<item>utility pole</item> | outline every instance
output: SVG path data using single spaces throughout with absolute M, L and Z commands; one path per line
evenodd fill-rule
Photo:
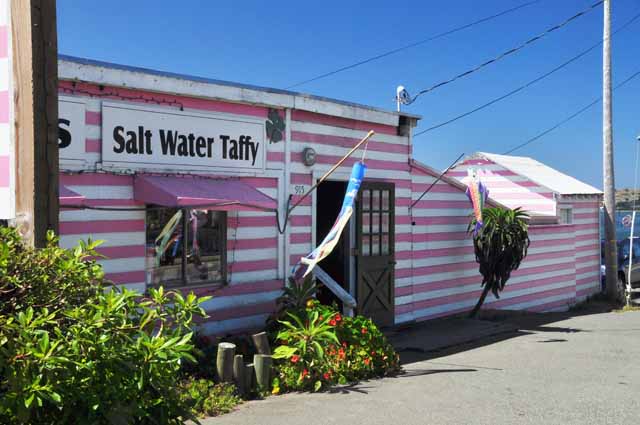
M 609 298 L 613 301 L 618 301 L 618 279 L 617 244 L 615 226 L 615 191 L 612 124 L 611 58 L 611 33 L 610 29 L 611 21 L 611 0 L 604 0 L 603 7 L 604 24 L 603 35 L 603 161 L 604 195 L 605 254 L 606 276 L 606 287 Z
M 58 213 L 59 209 L 58 192 L 58 95 L 56 7 L 56 0 L 11 0 L 10 4 L 13 71 L 15 159 L 15 191 L 16 213 L 15 223 L 27 243 L 37 247 L 45 246 L 47 229 L 58 231 Z

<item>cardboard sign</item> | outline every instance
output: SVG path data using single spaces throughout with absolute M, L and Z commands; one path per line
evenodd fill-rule
M 183 170 L 187 169 L 224 168 L 251 170 L 262 170 L 265 166 L 265 120 L 218 114 L 207 114 L 103 102 L 102 107 L 102 159 L 104 164 L 126 168 L 158 168 Z

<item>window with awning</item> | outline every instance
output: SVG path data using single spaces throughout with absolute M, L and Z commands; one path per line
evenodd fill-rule
M 142 175 L 135 178 L 134 187 L 134 196 L 136 200 L 151 204 L 177 208 L 178 207 L 204 208 L 208 210 L 226 211 L 239 210 L 252 210 L 277 211 L 277 202 L 250 185 L 238 179 L 219 179 L 191 176 L 168 176 Z
M 251 210 L 276 211 L 277 207 L 276 201 L 250 185 L 238 179 L 218 179 L 194 176 L 174 176 L 140 175 L 134 179 L 134 199 L 147 204 L 146 221 L 147 282 L 152 285 L 181 286 L 201 285 L 226 282 L 226 257 L 227 212 Z

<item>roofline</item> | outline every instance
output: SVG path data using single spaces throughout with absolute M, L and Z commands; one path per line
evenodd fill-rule
M 475 153 L 462 159 L 461 161 L 468 159 L 473 159 L 478 157 L 476 156 L 481 156 L 485 159 L 490 161 L 508 170 L 524 177 L 556 194 L 563 196 L 583 195 L 602 196 L 604 193 L 596 188 L 593 188 L 599 191 L 597 193 L 587 192 L 560 192 L 551 188 L 546 185 L 541 183 L 535 179 L 531 177 L 523 175 L 517 171 L 512 169 L 508 166 L 502 163 L 497 162 L 493 159 L 485 155 L 500 155 L 498 154 L 493 154 L 486 152 L 475 152 Z M 545 164 L 541 164 L 550 168 L 560 173 L 572 178 L 581 183 L 587 185 L 587 184 L 579 180 L 572 176 L 568 176 L 568 175 Z M 538 162 L 538 161 L 532 158 L 528 157 L 518 157 L 523 158 L 531 159 Z
M 238 83 L 208 78 L 162 71 L 140 67 L 131 66 L 66 55 L 59 55 L 59 79 L 69 80 L 152 91 L 241 102 L 248 102 L 280 107 L 304 110 L 358 120 L 367 121 L 389 125 L 398 126 L 400 117 L 407 117 L 417 121 L 422 116 L 403 112 L 397 112 L 346 101 L 286 90 Z M 141 76 L 154 76 L 153 81 L 145 81 Z
M 456 178 L 447 176 L 429 166 L 414 159 L 412 159 L 410 166 L 417 168 L 435 177 L 441 177 L 441 180 L 465 192 L 468 187 Z M 555 220 L 556 216 L 542 215 L 535 214 L 527 210 L 523 211 L 529 215 L 529 223 L 533 225 L 542 225 Z M 488 204 L 494 207 L 498 207 L 504 209 L 511 209 L 511 208 L 499 202 L 492 198 L 490 192 L 487 200 Z
M 440 177 L 440 180 L 453 186 L 459 189 L 463 192 L 466 192 L 467 186 L 460 181 L 452 177 L 447 176 L 441 172 L 419 161 L 412 159 L 409 165 L 418 169 L 436 178 Z M 504 209 L 508 209 L 510 208 L 492 198 L 489 193 L 487 200 L 489 204 L 495 207 L 500 207 Z

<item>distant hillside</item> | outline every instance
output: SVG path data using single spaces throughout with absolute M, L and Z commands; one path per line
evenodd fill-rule
M 619 209 L 632 209 L 634 198 L 636 201 L 636 207 L 640 209 L 640 190 L 636 190 L 628 188 L 624 188 L 622 189 L 617 189 L 615 194 L 616 208 Z

